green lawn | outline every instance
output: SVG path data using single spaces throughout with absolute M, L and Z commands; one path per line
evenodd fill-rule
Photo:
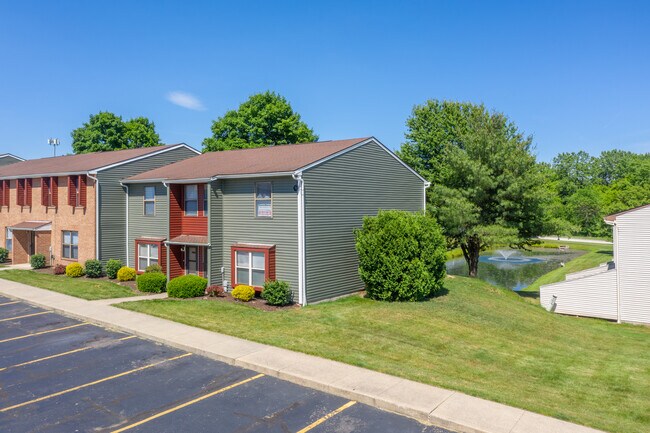
M 243 305 L 215 301 L 193 300 L 159 300 L 122 303 L 121 308 L 142 312 L 198 327 L 311 354 L 466 393 L 570 421 L 614 432 L 635 433 L 648 430 L 650 417 L 650 327 L 620 325 L 600 320 L 575 318 L 551 314 L 510 291 L 499 289 L 479 280 L 457 277 L 447 279 L 448 293 L 430 301 L 419 303 L 383 303 L 356 297 L 285 311 L 265 312 Z
M 88 300 L 93 300 L 137 296 L 130 288 L 122 286 L 118 284 L 104 280 L 95 280 L 84 278 L 71 278 L 64 276 L 53 275 L 27 270 L 5 270 L 0 272 L 0 278 L 22 283 Z
M 582 243 L 572 243 L 568 244 L 571 249 L 586 250 L 586 253 L 566 263 L 565 266 L 554 270 L 542 276 L 522 291 L 527 292 L 538 292 L 541 285 L 549 284 L 565 280 L 566 274 L 576 272 L 595 267 L 612 260 L 612 245 L 605 245 Z M 549 247 L 556 247 L 556 244 L 547 243 L 542 246 Z

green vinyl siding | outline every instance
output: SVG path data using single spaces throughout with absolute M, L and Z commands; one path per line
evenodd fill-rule
M 19 162 L 21 162 L 22 161 L 11 156 L 3 156 L 5 157 L 0 157 L 0 166 L 3 166 Z
M 353 230 L 362 226 L 363 216 L 376 215 L 379 210 L 397 209 L 420 212 L 423 208 L 424 192 L 424 182 L 377 144 L 370 142 L 305 171 L 303 175 L 305 187 L 305 271 L 306 301 L 310 303 L 363 290 L 364 286 L 358 275 L 358 263 Z
M 197 155 L 195 152 L 185 147 L 180 147 L 169 151 L 130 162 L 108 169 L 100 171 L 97 175 L 99 182 L 99 255 L 98 259 L 104 262 L 110 259 L 118 259 L 126 264 L 126 249 L 125 245 L 126 239 L 126 195 L 125 188 L 119 183 L 122 179 Z
M 228 179 L 220 181 L 220 187 L 222 214 L 222 238 L 218 239 L 218 221 L 211 221 L 211 243 L 214 249 L 217 244 L 222 245 L 222 265 L 212 259 L 212 268 L 213 282 L 221 281 L 220 267 L 224 265 L 226 278 L 231 283 L 231 246 L 236 243 L 276 245 L 276 279 L 287 281 L 294 293 L 294 299 L 298 301 L 298 235 L 297 194 L 294 190 L 295 181 L 290 177 L 275 177 L 271 178 L 241 179 Z M 254 192 L 255 182 L 272 181 L 272 218 L 256 218 L 254 212 Z M 213 206 L 211 213 L 212 218 L 220 212 Z
M 128 266 L 135 267 L 135 240 L 144 237 L 155 237 L 167 239 L 168 235 L 168 203 L 167 188 L 161 183 L 153 184 L 130 184 L 128 198 L 129 202 L 128 211 L 128 216 L 129 226 L 127 243 L 129 260 L 128 261 Z M 144 191 L 146 186 L 151 186 L 155 187 L 155 212 L 153 216 L 149 215 L 144 215 Z
M 227 270 L 222 278 L 221 271 L 221 267 L 224 266 L 223 256 L 223 193 L 221 187 L 222 181 L 214 181 L 210 183 L 209 194 L 209 208 L 208 229 L 209 239 L 211 245 L 208 252 L 209 276 L 208 274 L 209 283 L 221 285 L 224 279 L 230 280 L 230 272 Z

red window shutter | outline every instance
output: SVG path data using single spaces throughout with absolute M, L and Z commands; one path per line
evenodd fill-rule
M 80 175 L 79 178 L 79 184 L 80 198 L 79 200 L 80 206 L 85 208 L 87 203 L 86 196 L 86 186 L 87 180 L 86 175 Z
M 17 191 L 16 204 L 20 206 L 24 206 L 24 197 L 25 183 L 25 179 L 17 179 Z
M 58 206 L 58 177 L 54 177 L 50 178 L 50 188 L 52 192 L 52 206 Z
M 10 204 L 10 181 L 8 180 L 4 180 L 4 204 L 5 206 L 9 206 Z
M 25 205 L 27 206 L 31 206 L 32 204 L 32 179 L 30 178 L 25 180 Z
M 50 178 L 43 177 L 41 180 L 41 205 L 44 206 L 48 206 L 48 195 Z
M 5 181 L 3 180 L 1 181 L 0 182 L 0 206 L 4 206 L 5 204 Z
M 73 176 L 71 175 L 72 176 L 68 176 L 68 205 L 73 206 L 75 206 L 75 188 L 73 180 Z

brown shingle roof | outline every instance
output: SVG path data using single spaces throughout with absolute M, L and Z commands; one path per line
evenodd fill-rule
M 645 205 L 639 206 L 634 208 L 623 211 L 613 214 L 606 216 L 604 219 L 611 222 L 616 221 L 617 217 L 621 215 L 629 213 L 643 208 L 650 207 L 650 203 Z
M 100 152 L 44 158 L 23 161 L 0 167 L 0 178 L 15 177 L 27 177 L 39 175 L 43 175 L 69 173 L 82 173 L 153 153 L 169 148 L 184 146 L 183 144 L 174 144 L 142 148 L 105 152 Z
M 127 178 L 125 182 L 152 180 L 174 180 L 207 179 L 214 176 L 238 175 L 291 172 L 304 167 L 369 139 L 370 137 L 353 139 L 297 144 L 281 145 L 250 149 L 210 152 Z

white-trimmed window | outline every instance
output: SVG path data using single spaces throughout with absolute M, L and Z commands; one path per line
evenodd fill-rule
M 78 231 L 63 231 L 62 257 L 70 259 L 78 259 Z
M 268 218 L 272 217 L 272 182 L 256 182 L 255 185 L 255 217 Z
M 185 185 L 184 190 L 184 210 L 186 216 L 198 216 L 198 187 L 195 183 L 194 185 Z
M 138 271 L 144 271 L 150 265 L 155 264 L 159 264 L 159 244 L 139 243 L 138 246 Z
M 207 216 L 208 212 L 208 190 L 209 192 L 208 184 L 204 184 L 203 191 L 203 215 L 206 216 Z
M 256 287 L 260 287 L 264 285 L 266 278 L 266 256 L 264 252 L 243 251 L 237 250 L 235 252 L 236 284 L 244 284 Z
M 143 199 L 144 203 L 144 216 L 151 216 L 155 215 L 155 186 L 145 186 Z
M 6 233 L 5 248 L 10 252 L 12 251 L 13 233 L 11 229 L 10 228 L 6 228 Z

